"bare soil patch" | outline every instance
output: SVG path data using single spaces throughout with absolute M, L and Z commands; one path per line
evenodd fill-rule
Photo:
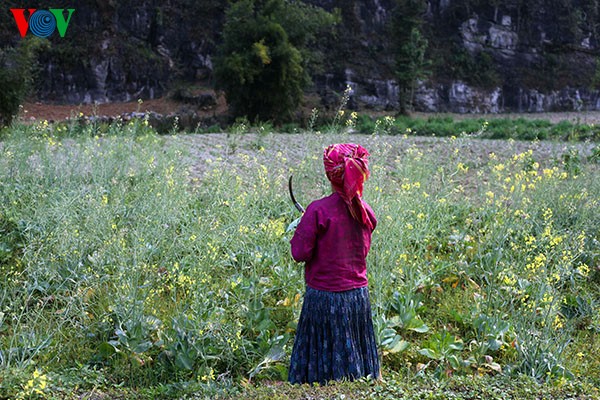
M 167 97 L 156 99 L 144 100 L 141 104 L 137 101 L 99 104 L 76 104 L 66 105 L 37 102 L 25 102 L 20 115 L 21 119 L 26 122 L 37 120 L 60 121 L 81 114 L 88 116 L 118 116 L 125 113 L 138 112 L 155 112 L 159 114 L 166 115 L 190 108 L 190 106 Z M 585 111 L 583 112 L 528 113 L 478 114 L 430 113 L 417 112 L 412 115 L 419 118 L 440 117 L 449 117 L 455 120 L 471 119 L 475 118 L 496 119 L 506 118 L 511 119 L 519 118 L 548 120 L 553 123 L 568 121 L 575 123 L 594 124 L 600 123 L 600 111 Z M 217 105 L 208 109 L 201 109 L 193 110 L 202 116 L 217 116 L 227 114 L 227 105 L 224 96 L 220 93 L 217 97 Z M 395 114 L 379 112 L 372 115 L 376 117 Z M 305 110 L 308 116 L 311 110 Z
M 221 115 L 227 113 L 227 106 L 224 97 L 221 95 L 217 97 L 217 105 L 208 109 L 199 109 L 184 103 L 178 102 L 167 97 L 141 101 L 136 101 L 117 103 L 67 105 L 55 104 L 50 104 L 38 102 L 26 102 L 23 107 L 19 116 L 23 122 L 30 122 L 38 120 L 60 121 L 82 115 L 87 117 L 94 116 L 110 116 L 114 117 L 133 112 L 154 112 L 163 115 L 168 115 L 174 113 L 178 113 L 191 108 L 200 116 L 206 116 Z
M 253 167 L 260 165 L 288 170 L 292 169 L 308 156 L 320 161 L 324 148 L 329 144 L 343 141 L 359 143 L 371 151 L 371 164 L 393 169 L 397 158 L 413 157 L 415 149 L 447 165 L 462 162 L 472 167 L 473 173 L 479 166 L 489 163 L 492 152 L 499 160 L 508 160 L 516 154 L 532 151 L 532 158 L 544 166 L 548 166 L 561 160 L 564 154 L 575 152 L 582 157 L 588 157 L 595 147 L 595 143 L 571 143 L 547 141 L 530 142 L 524 141 L 463 138 L 456 139 L 429 137 L 380 136 L 354 134 L 346 135 L 336 135 L 307 133 L 301 134 L 278 134 L 274 133 L 263 136 L 251 133 L 234 136 L 225 134 L 194 134 L 171 136 L 169 140 L 183 145 L 188 151 L 186 163 L 190 165 L 191 178 L 202 179 L 209 170 L 239 168 L 241 174 L 253 173 Z

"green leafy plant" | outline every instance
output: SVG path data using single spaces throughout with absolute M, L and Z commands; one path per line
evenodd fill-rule
M 286 120 L 297 107 L 302 97 L 303 88 L 308 84 L 307 62 L 310 58 L 307 45 L 315 40 L 317 33 L 334 22 L 333 17 L 321 9 L 300 3 L 281 0 L 244 0 L 232 4 L 226 15 L 226 20 L 223 32 L 223 41 L 218 50 L 219 55 L 215 60 L 215 75 L 218 87 L 224 90 L 230 108 L 235 116 L 245 116 L 252 120 L 272 120 L 278 122 Z
M 571 149 L 562 155 L 562 164 L 565 170 L 570 174 L 574 175 L 578 175 L 581 170 L 580 166 L 581 162 L 581 158 L 577 150 Z
M 566 343 L 552 343 L 546 340 L 537 343 L 532 340 L 523 340 L 517 344 L 517 350 L 520 356 L 520 363 L 515 366 L 515 371 L 528 375 L 538 380 L 549 380 L 560 377 L 571 379 L 575 378 L 573 373 L 566 368 L 560 359 L 562 353 L 566 347 Z
M 391 305 L 392 310 L 397 314 L 391 319 L 394 326 L 404 331 L 413 331 L 419 333 L 425 333 L 429 331 L 429 328 L 418 315 L 419 310 L 422 310 L 424 306 L 419 296 L 414 294 L 405 294 L 395 293 Z
M 600 163 L 600 145 L 596 145 L 593 149 L 591 154 L 588 158 L 589 161 L 597 163 Z
M 481 343 L 481 350 L 483 354 L 487 354 L 488 351 L 495 352 L 499 351 L 503 345 L 509 345 L 506 341 L 506 337 L 510 330 L 510 324 L 507 322 L 497 318 L 481 314 L 473 320 L 473 327 L 475 328 Z
M 471 365 L 474 361 L 472 358 L 464 360 L 459 356 L 464 347 L 463 341 L 446 331 L 434 333 L 427 341 L 424 342 L 422 347 L 418 352 L 428 358 L 435 361 L 437 364 L 435 374 L 439 376 L 449 376 L 458 371 L 463 370 Z
M 379 316 L 375 317 L 373 322 L 377 345 L 382 349 L 381 354 L 385 355 L 388 353 L 398 353 L 407 349 L 410 344 L 401 337 L 397 332 L 396 328 L 398 324 L 398 320 L 391 319 L 387 319 L 384 314 L 380 314 Z
M 277 379 L 287 379 L 287 367 L 278 362 L 284 359 L 286 355 L 285 344 L 290 337 L 287 335 L 281 335 L 274 338 L 269 341 L 269 349 L 262 360 L 247 374 L 250 380 L 268 371 L 272 373 L 275 369 Z

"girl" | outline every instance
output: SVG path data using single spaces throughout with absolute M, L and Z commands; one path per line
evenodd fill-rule
M 291 241 L 292 257 L 299 262 L 305 262 L 306 290 L 292 353 L 288 379 L 292 383 L 319 383 L 346 378 L 352 380 L 365 376 L 379 378 L 379 363 L 373 328 L 366 270 L 366 257 L 370 248 L 372 234 L 377 222 L 371 207 L 362 200 L 363 185 L 369 176 L 368 159 L 369 153 L 362 146 L 350 143 L 332 145 L 325 149 L 323 158 L 326 174 L 331 183 L 332 194 L 311 203 L 306 210 Z

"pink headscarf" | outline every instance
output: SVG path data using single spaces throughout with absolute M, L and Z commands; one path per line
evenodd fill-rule
M 326 174 L 334 189 L 342 198 L 347 205 L 352 216 L 355 219 L 371 229 L 374 228 L 362 201 L 363 185 L 370 175 L 368 167 L 368 158 L 369 154 L 367 150 L 359 145 L 351 143 L 345 144 L 337 144 L 331 145 L 325 149 L 323 157 L 324 165 Z

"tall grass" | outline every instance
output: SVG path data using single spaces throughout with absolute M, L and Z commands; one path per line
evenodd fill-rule
M 196 389 L 211 393 L 233 390 L 260 379 L 284 379 L 304 286 L 301 266 L 290 260 L 287 225 L 298 216 L 286 195 L 287 178 L 294 173 L 298 198 L 304 203 L 329 193 L 320 158 L 325 144 L 357 139 L 371 151 L 372 178 L 367 182 L 365 197 L 380 218 L 368 260 L 371 296 L 385 369 L 408 375 L 528 375 L 539 381 L 574 380 L 597 386 L 600 381 L 595 354 L 599 327 L 600 231 L 598 166 L 573 150 L 568 157 L 538 159 L 535 152 L 487 153 L 483 159 L 471 160 L 464 150 L 472 143 L 465 139 L 446 139 L 442 154 L 384 136 L 306 135 L 298 137 L 260 136 L 261 147 L 237 138 L 234 150 L 224 141 L 201 152 L 185 137 L 158 136 L 141 121 L 122 125 L 97 136 L 93 129 L 75 138 L 44 124 L 13 129 L 0 145 L 0 280 L 0 396 L 25 397 L 119 385 L 141 391 L 153 388 L 153 395 Z M 286 140 L 289 152 L 280 152 L 281 140 Z M 199 143 L 211 137 L 196 137 Z
M 401 134 L 410 133 L 422 136 L 453 137 L 469 136 L 481 138 L 496 139 L 535 140 L 587 141 L 598 141 L 600 137 L 600 129 L 597 125 L 579 122 L 563 121 L 556 123 L 541 119 L 511 118 L 468 118 L 461 120 L 456 120 L 451 117 L 433 116 L 427 118 L 403 116 L 395 117 L 390 116 L 377 118 L 362 114 L 358 116 L 354 125 L 356 131 L 365 134 L 381 133 L 392 134 Z

